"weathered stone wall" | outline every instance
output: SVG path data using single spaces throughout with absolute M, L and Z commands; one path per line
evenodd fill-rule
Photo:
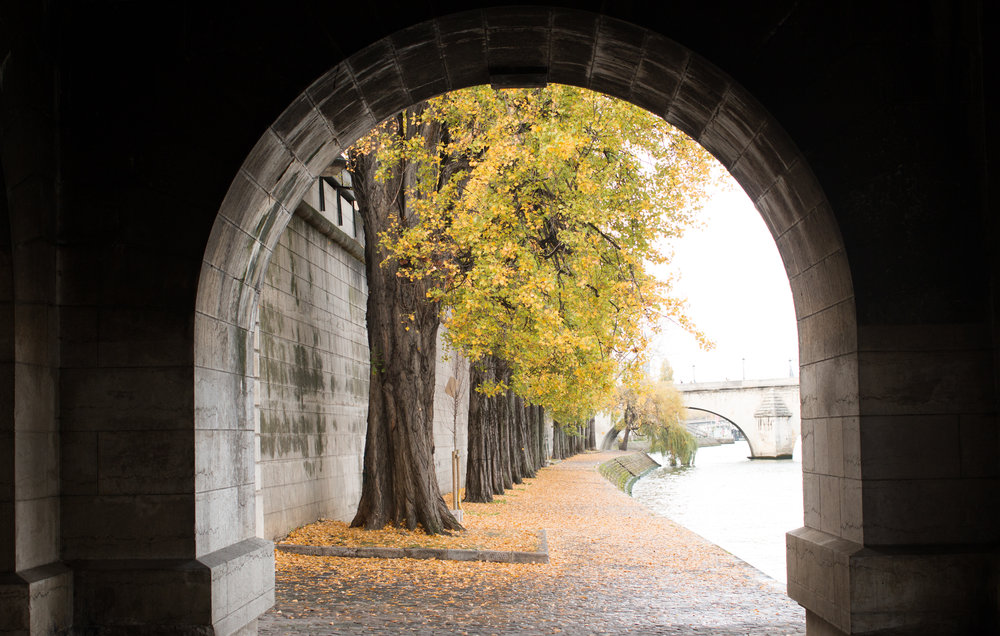
M 264 538 L 275 538 L 300 525 L 322 517 L 342 519 L 350 515 L 359 498 L 368 386 L 368 348 L 365 329 L 366 290 L 363 264 L 298 213 L 294 215 L 275 249 L 262 287 L 259 314 L 259 348 L 260 486 L 262 497 Z
M 438 343 L 438 358 L 434 410 L 434 441 L 435 449 L 434 460 L 439 486 L 442 493 L 449 493 L 453 490 L 451 462 L 452 450 L 457 447 L 461 451 L 460 456 L 459 487 L 464 486 L 468 444 L 467 439 L 468 391 L 468 363 L 461 357 L 449 352 L 442 336 L 444 329 L 439 332 Z M 455 378 L 454 385 L 459 398 L 457 403 L 445 392 L 450 378 Z M 448 497 L 447 502 L 450 508 L 452 500 Z
M 616 457 L 599 465 L 598 469 L 599 473 L 621 490 L 630 495 L 634 483 L 643 476 L 660 465 L 644 452 L 639 452 L 629 455 Z
M 301 205 L 278 242 L 262 287 L 259 315 L 257 402 L 260 421 L 258 473 L 260 535 L 270 539 L 281 537 L 292 529 L 320 518 L 351 520 L 360 498 L 368 396 L 369 352 L 365 327 L 366 286 L 363 262 L 358 259 L 359 245 L 313 208 Z M 451 360 L 439 362 L 435 403 L 435 465 L 442 492 L 451 491 L 451 454 L 454 436 L 465 455 L 467 400 L 460 401 L 456 436 L 452 434 L 453 404 L 444 391 L 453 370 Z

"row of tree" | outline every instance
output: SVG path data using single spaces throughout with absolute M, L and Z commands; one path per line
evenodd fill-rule
M 468 419 L 468 448 L 465 501 L 492 502 L 494 495 L 501 495 L 514 484 L 522 483 L 523 479 L 533 477 L 546 460 L 545 441 L 546 437 L 544 409 L 528 403 L 511 389 L 507 388 L 487 394 L 476 390 L 470 391 Z M 509 382 L 509 368 L 502 359 L 487 357 L 471 364 L 470 375 L 473 387 L 500 386 Z
M 438 533 L 460 528 L 441 498 L 433 468 L 433 399 L 438 328 L 443 322 L 450 347 L 471 361 L 467 499 L 481 502 L 533 473 L 544 461 L 543 408 L 555 421 L 552 455 L 559 458 L 583 447 L 594 413 L 613 404 L 617 386 L 634 386 L 641 380 L 647 340 L 663 319 L 673 320 L 704 340 L 683 313 L 683 301 L 669 296 L 669 281 L 656 280 L 649 267 L 670 261 L 662 241 L 680 235 L 690 224 L 712 178 L 710 157 L 696 143 L 644 110 L 588 91 L 555 85 L 543 89 L 498 91 L 485 86 L 454 92 L 412 107 L 377 127 L 350 151 L 355 192 L 364 224 L 368 286 L 368 331 L 372 370 L 362 495 L 353 525 L 376 529 L 388 523 Z

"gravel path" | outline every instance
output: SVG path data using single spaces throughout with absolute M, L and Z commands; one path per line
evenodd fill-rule
M 784 586 L 716 546 L 672 522 L 654 514 L 613 487 L 595 471 L 596 465 L 617 453 L 585 453 L 547 468 L 498 505 L 496 519 L 520 527 L 544 527 L 548 534 L 551 563 L 546 565 L 311 557 L 278 554 L 276 606 L 259 620 L 260 634 L 554 634 L 673 634 L 756 635 L 805 634 L 804 610 L 784 594 Z

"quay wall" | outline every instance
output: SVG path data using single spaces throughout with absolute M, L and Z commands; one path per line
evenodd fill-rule
M 358 219 L 345 219 L 343 225 L 307 204 L 301 204 L 281 237 L 267 269 L 261 291 L 253 370 L 256 375 L 257 451 L 256 463 L 258 534 L 267 539 L 280 538 L 295 528 L 321 518 L 350 521 L 360 500 L 370 369 L 365 317 L 367 292 L 363 255 Z M 466 367 L 439 359 L 435 400 L 435 466 L 442 493 L 451 492 L 451 452 L 455 446 L 462 450 L 462 480 L 467 442 L 467 399 L 460 401 L 456 431 L 452 432 L 453 402 L 443 391 L 453 372 L 464 376 Z M 439 356 L 443 355 L 443 344 L 439 336 Z

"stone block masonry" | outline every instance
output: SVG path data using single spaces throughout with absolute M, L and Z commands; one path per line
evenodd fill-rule
M 538 531 L 538 549 L 530 552 L 522 551 L 506 551 L 483 549 L 457 549 L 414 547 L 383 547 L 323 546 L 280 544 L 275 547 L 280 551 L 311 556 L 325 556 L 357 558 L 410 559 L 429 559 L 459 561 L 477 561 L 501 563 L 528 563 L 545 564 L 549 563 L 549 556 L 546 532 L 544 529 Z
M 759 3 L 588 3 L 589 11 L 491 2 L 414 3 L 401 12 L 372 4 L 244 3 L 238 12 L 212 2 L 150 17 L 147 3 L 98 2 L 4 3 L 0 28 L 3 80 L 0 108 L 0 337 L 0 618 L 0 631 L 88 633 L 232 633 L 253 627 L 255 609 L 271 595 L 267 578 L 242 576 L 244 565 L 271 560 L 266 541 L 259 544 L 255 478 L 254 391 L 247 372 L 266 264 L 312 179 L 373 125 L 426 96 L 519 75 L 598 90 L 648 109 L 691 134 L 729 169 L 762 214 L 787 270 L 799 327 L 805 526 L 789 535 L 788 591 L 806 607 L 810 633 L 996 634 L 997 545 L 1000 540 L 997 314 L 1000 225 L 994 220 L 996 132 L 987 116 L 997 102 L 989 2 Z M 585 590 L 578 604 L 590 631 L 667 631 L 641 621 L 657 610 L 668 616 L 678 595 L 639 596 L 632 591 L 602 606 Z M 419 620 L 453 617 L 456 608 L 419 599 Z M 690 595 L 706 613 L 729 602 L 715 590 Z M 363 605 L 375 631 L 385 630 L 393 608 Z M 593 606 L 611 607 L 626 619 L 604 628 L 594 620 Z M 544 630 L 516 604 L 510 628 Z M 276 12 L 296 21 L 293 49 L 277 27 Z M 466 598 L 480 598 L 491 580 L 469 588 Z M 169 456 L 169 477 L 150 468 Z M 153 69 L 156 81 L 127 81 Z M 466 631 L 502 632 L 502 623 Z M 535 579 L 520 587 L 537 597 Z M 939 450 L 930 462 L 925 439 Z
M 361 245 L 306 204 L 300 206 L 277 244 L 261 289 L 256 368 L 259 425 L 258 490 L 258 531 L 263 538 L 276 539 L 297 527 L 321 518 L 350 521 L 360 498 L 368 400 L 369 354 L 365 323 L 367 292 Z M 451 454 L 456 438 L 463 455 L 463 479 L 466 440 L 467 400 L 461 400 L 457 419 L 453 415 L 453 402 L 443 389 L 456 369 L 452 360 L 439 361 L 435 402 L 435 466 L 442 492 L 451 491 Z M 467 367 L 460 363 L 457 370 L 465 374 Z M 439 340 L 439 353 L 445 349 Z
M 631 495 L 631 489 L 636 481 L 650 471 L 661 466 L 644 452 L 639 452 L 629 455 L 616 457 L 603 463 L 598 466 L 598 471 L 606 478 L 627 494 Z

